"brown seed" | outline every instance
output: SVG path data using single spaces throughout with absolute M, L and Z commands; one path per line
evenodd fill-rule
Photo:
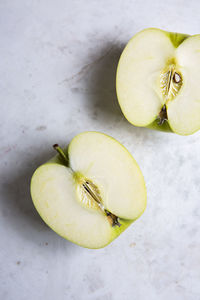
M 181 78 L 179 74 L 175 72 L 173 78 L 173 79 L 175 83 L 179 83 L 181 80 Z

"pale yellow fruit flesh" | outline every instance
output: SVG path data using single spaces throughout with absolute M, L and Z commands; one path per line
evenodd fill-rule
M 146 191 L 144 188 L 145 183 L 144 182 L 143 176 L 136 162 L 127 150 L 115 140 L 103 134 L 98 134 L 94 132 L 80 134 L 74 138 L 70 144 L 68 151 L 69 155 L 70 165 L 75 172 L 79 172 L 92 181 L 99 188 L 104 207 L 120 218 L 131 219 L 135 219 L 143 212 L 146 196 Z
M 117 74 L 117 92 L 119 103 L 126 118 L 132 123 L 137 126 L 146 126 L 153 122 L 157 116 L 164 102 L 162 99 L 161 92 L 157 85 L 157 81 L 160 75 L 160 71 L 165 67 L 166 62 L 169 58 L 174 56 L 175 49 L 167 36 L 162 31 L 153 29 L 149 30 L 145 30 L 134 36 L 132 40 L 128 44 L 122 54 L 119 62 Z
M 103 247 L 109 243 L 121 233 L 129 225 L 142 214 L 146 206 L 146 192 L 144 180 L 141 171 L 128 151 L 120 144 L 115 140 L 103 134 L 95 132 L 87 132 L 79 135 L 74 138 L 68 147 L 69 161 L 68 167 L 59 163 L 59 159 L 57 158 L 42 166 L 37 169 L 32 178 L 31 187 L 31 193 L 34 204 L 39 213 L 45 222 L 56 232 L 63 237 L 75 243 L 88 248 L 99 248 Z M 83 188 L 81 184 L 83 178 L 88 179 L 98 186 L 100 192 L 102 208 L 96 203 L 92 204 L 82 197 Z M 119 213 L 119 221 L 122 226 L 112 226 L 111 218 L 106 215 L 105 210 L 109 210 L 112 214 Z
M 106 216 L 100 211 L 87 209 L 80 205 L 76 195 L 76 184 L 73 178 L 71 170 L 64 166 L 56 164 L 48 164 L 40 167 L 36 172 L 32 180 L 31 192 L 34 203 L 40 215 L 52 229 L 63 237 L 68 239 L 73 242 L 92 248 L 99 248 L 108 243 L 112 235 L 112 228 Z
M 176 132 L 183 135 L 187 135 L 196 132 L 200 127 L 200 83 L 199 85 L 200 77 L 200 35 L 195 35 L 197 36 L 192 36 L 184 41 L 177 49 L 175 55 L 177 59 L 177 63 L 182 74 L 183 80 L 183 85 L 180 91 L 173 101 L 170 101 L 168 105 L 168 116 L 170 127 Z
M 143 31 L 135 35 L 128 44 L 123 52 L 119 62 L 117 73 L 117 92 L 119 103 L 124 114 L 131 123 L 137 126 L 149 126 L 158 118 L 161 108 L 166 104 L 168 119 L 168 123 L 172 131 L 182 135 L 186 135 L 191 134 L 200 128 L 200 90 L 199 81 L 200 77 L 199 73 L 200 55 L 200 35 L 188 37 L 180 34 L 180 39 L 178 34 L 169 33 L 158 29 L 151 28 Z M 181 85 L 176 93 L 168 98 L 163 94 L 162 78 L 164 73 L 172 67 L 181 77 Z

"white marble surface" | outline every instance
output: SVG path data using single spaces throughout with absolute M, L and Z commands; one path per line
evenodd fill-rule
M 159 27 L 167 30 L 195 34 L 200 32 L 200 22 L 199 18 L 200 4 L 198 0 L 183 1 L 179 0 L 162 1 L 158 0 L 129 1 L 123 0 L 59 1 L 1 0 L 0 6 L 0 201 L 0 300 L 67 300 L 127 300 L 131 299 L 146 300 L 200 300 L 200 132 L 188 137 L 184 137 L 152 131 L 147 129 L 134 128 L 122 116 L 115 95 L 115 72 L 118 59 L 124 45 L 133 34 L 146 27 Z M 100 130 L 116 138 L 128 148 L 138 162 L 145 176 L 148 192 L 148 206 L 144 215 L 108 247 L 100 250 L 90 250 L 79 247 L 59 237 L 44 224 L 33 207 L 29 193 L 30 178 L 35 168 L 54 154 L 52 144 L 57 143 L 65 146 L 74 135 L 85 130 Z

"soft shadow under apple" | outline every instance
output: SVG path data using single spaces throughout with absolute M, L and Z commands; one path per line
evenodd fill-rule
M 63 239 L 51 230 L 43 221 L 37 212 L 33 204 L 30 193 L 30 183 L 32 175 L 36 168 L 51 158 L 55 153 L 53 149 L 46 152 L 42 152 L 38 149 L 39 150 L 35 152 L 41 154 L 37 155 L 30 153 L 27 158 L 22 161 L 20 167 L 12 169 L 12 174 L 5 174 L 4 178 L 4 182 L 2 192 L 3 200 L 1 204 L 1 208 L 4 215 L 5 221 L 5 225 L 12 226 L 12 230 L 17 231 L 17 235 L 20 234 L 24 240 L 28 240 L 34 243 L 38 244 L 49 245 L 49 249 L 51 242 L 56 243 L 55 239 L 63 240 L 63 244 L 71 245 L 73 244 Z

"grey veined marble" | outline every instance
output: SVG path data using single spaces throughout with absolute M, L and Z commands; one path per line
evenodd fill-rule
M 146 27 L 157 27 L 167 30 L 195 34 L 200 32 L 200 22 L 199 18 L 200 4 L 198 0 L 183 1 L 179 0 L 160 1 L 112 0 L 67 1 L 63 0 L 23 1 L 2 0 L 0 6 L 0 176 L 0 299 L 5 300 L 127 300 L 131 299 L 144 300 L 200 300 L 200 132 L 188 137 L 184 137 L 134 127 L 125 120 L 119 108 L 115 93 L 115 73 L 118 60 L 125 43 L 138 31 Z M 58 143 L 65 146 L 74 135 L 85 130 L 98 130 L 113 136 L 125 145 L 138 161 L 146 180 L 148 193 L 148 206 L 144 215 L 109 246 L 100 250 L 88 250 L 77 246 L 59 237 L 44 224 L 36 212 L 30 199 L 29 186 L 31 176 L 36 167 L 50 158 L 54 153 L 51 144 Z

